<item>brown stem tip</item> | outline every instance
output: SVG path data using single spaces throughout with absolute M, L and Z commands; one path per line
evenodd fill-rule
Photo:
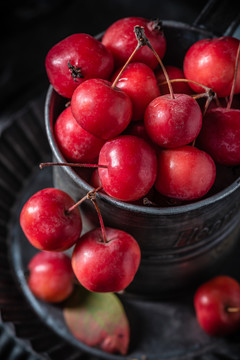
M 138 41 L 139 44 L 141 44 L 141 46 L 149 45 L 149 41 L 145 34 L 144 27 L 137 25 L 134 28 L 134 32 Z
M 152 30 L 154 30 L 158 32 L 161 32 L 163 29 L 162 21 L 159 19 L 157 18 L 151 21 L 151 26 Z
M 82 198 L 72 206 L 65 212 L 68 214 L 72 212 L 70 211 L 72 211 L 86 200 L 88 199 L 93 200 L 91 199 L 96 199 L 96 193 L 102 189 L 101 185 L 100 187 L 98 187 L 90 191 Z
M 227 312 L 231 313 L 235 313 L 240 312 L 240 307 L 227 307 Z

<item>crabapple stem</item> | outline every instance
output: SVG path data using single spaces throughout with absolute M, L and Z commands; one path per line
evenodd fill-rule
M 235 63 L 234 76 L 232 85 L 230 94 L 228 103 L 226 108 L 227 108 L 228 111 L 231 107 L 234 94 L 236 83 L 237 78 L 238 68 L 240 53 L 240 40 L 239 43 L 236 58 Z
M 88 168 L 107 168 L 107 166 L 106 165 L 94 164 L 89 164 L 71 163 L 65 163 L 51 162 L 48 162 L 44 163 L 40 163 L 39 168 L 41 169 L 48 166 L 66 166 L 71 167 Z
M 172 83 L 177 82 L 185 82 L 194 84 L 203 88 L 205 91 L 207 93 L 211 91 L 213 92 L 214 91 L 210 88 L 204 85 L 193 80 L 183 78 L 181 79 L 174 79 L 168 80 Z M 165 82 L 162 82 L 158 84 L 159 86 L 167 84 L 167 81 L 163 81 Z
M 196 100 L 199 99 L 204 98 L 202 97 L 207 97 L 208 95 L 208 93 L 206 92 L 202 93 L 192 95 L 192 98 Z
M 219 107 L 221 106 L 218 99 L 217 94 L 210 88 L 202 84 L 192 80 L 186 79 L 174 79 L 170 80 L 171 83 L 178 82 L 183 82 L 192 83 L 203 88 L 205 91 L 206 92 L 202 93 L 192 95 L 192 96 L 195 100 L 199 99 L 203 97 L 207 97 L 207 99 L 204 110 L 203 115 L 204 116 L 209 106 L 211 101 L 214 99 Z M 167 82 L 165 81 L 158 84 L 159 86 L 167 84 Z
M 123 72 L 134 56 L 135 54 L 142 46 L 147 45 L 145 39 L 145 38 L 148 39 L 145 36 L 143 28 L 139 26 L 135 26 L 134 29 L 134 30 L 138 43 L 136 47 L 124 65 L 121 69 L 119 73 L 112 84 L 111 88 L 115 88 L 117 83 Z
M 227 307 L 226 311 L 227 309 L 227 312 L 233 313 L 240 312 L 240 307 Z
M 101 229 L 103 240 L 104 243 L 107 243 L 107 238 L 104 224 L 102 216 L 98 205 L 96 201 L 96 193 L 97 192 L 93 193 L 88 197 L 92 202 L 93 203 L 98 215 Z
M 204 107 L 203 115 L 204 117 L 206 113 L 211 102 L 213 98 L 209 96 L 207 99 Z
M 82 198 L 72 206 L 66 211 L 68 215 L 71 211 L 72 211 L 87 199 L 91 199 L 92 194 L 97 194 L 95 193 L 102 189 L 101 185 L 100 187 L 95 188 L 95 189 L 90 191 Z
M 153 52 L 157 59 L 159 63 L 166 78 L 166 81 L 168 85 L 169 91 L 171 98 L 172 99 L 174 99 L 175 98 L 172 86 L 167 72 L 164 65 L 159 56 L 150 43 L 149 42 L 148 46 Z
M 142 45 L 140 47 L 139 44 L 138 44 L 133 52 L 124 65 L 115 79 L 111 86 L 113 88 L 115 88 L 117 83 L 123 72 L 127 66 L 130 62 L 137 51 Z
M 174 99 L 174 94 L 173 90 L 168 74 L 164 65 L 159 56 L 155 50 L 152 46 L 149 40 L 146 36 L 144 30 L 144 28 L 139 26 L 135 26 L 134 29 L 135 34 L 138 40 L 142 45 L 146 45 L 151 49 L 158 61 L 161 67 L 166 79 L 168 86 L 171 98 Z

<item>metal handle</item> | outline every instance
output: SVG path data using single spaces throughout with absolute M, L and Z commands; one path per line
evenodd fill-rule
M 234 32 L 240 23 L 240 1 L 238 0 L 233 1 L 229 0 L 210 0 L 205 6 L 193 23 L 194 26 L 202 28 L 205 28 L 212 33 L 217 36 L 231 36 Z

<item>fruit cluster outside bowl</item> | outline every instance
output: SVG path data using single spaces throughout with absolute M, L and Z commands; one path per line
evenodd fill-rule
M 141 264 L 133 282 L 126 290 L 127 292 L 144 296 L 163 296 L 177 292 L 193 286 L 215 274 L 231 254 L 240 235 L 240 178 L 236 177 L 232 184 L 220 191 L 199 201 L 183 205 L 164 207 L 143 206 L 119 201 L 99 191 L 97 198 L 99 206 L 105 225 L 124 230 L 133 235 L 140 245 L 142 254 Z M 186 50 L 195 42 L 203 38 L 215 37 L 212 33 L 200 28 L 173 21 L 163 21 L 163 26 L 167 42 L 175 45 L 168 47 L 164 60 L 169 63 L 177 66 L 181 65 Z M 93 189 L 84 178 L 79 176 L 76 171 L 69 167 L 53 167 L 53 174 L 54 186 L 65 191 L 76 201 L 84 196 Z M 55 92 L 50 85 L 47 95 L 45 106 L 45 122 L 48 139 L 52 152 L 54 162 L 66 162 L 58 147 L 53 132 L 54 123 L 67 101 Z M 86 231 L 99 225 L 99 221 L 91 202 L 84 202 L 80 208 L 82 213 L 84 226 Z

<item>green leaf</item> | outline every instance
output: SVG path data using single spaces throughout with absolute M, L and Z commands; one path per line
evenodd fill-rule
M 110 353 L 119 352 L 124 355 L 127 353 L 129 343 L 130 331 L 129 323 L 125 311 L 121 302 L 115 294 L 111 293 L 96 293 L 90 292 L 81 287 L 78 286 L 66 303 L 63 312 L 66 323 L 72 334 L 79 340 L 89 346 L 99 348 L 104 351 Z

